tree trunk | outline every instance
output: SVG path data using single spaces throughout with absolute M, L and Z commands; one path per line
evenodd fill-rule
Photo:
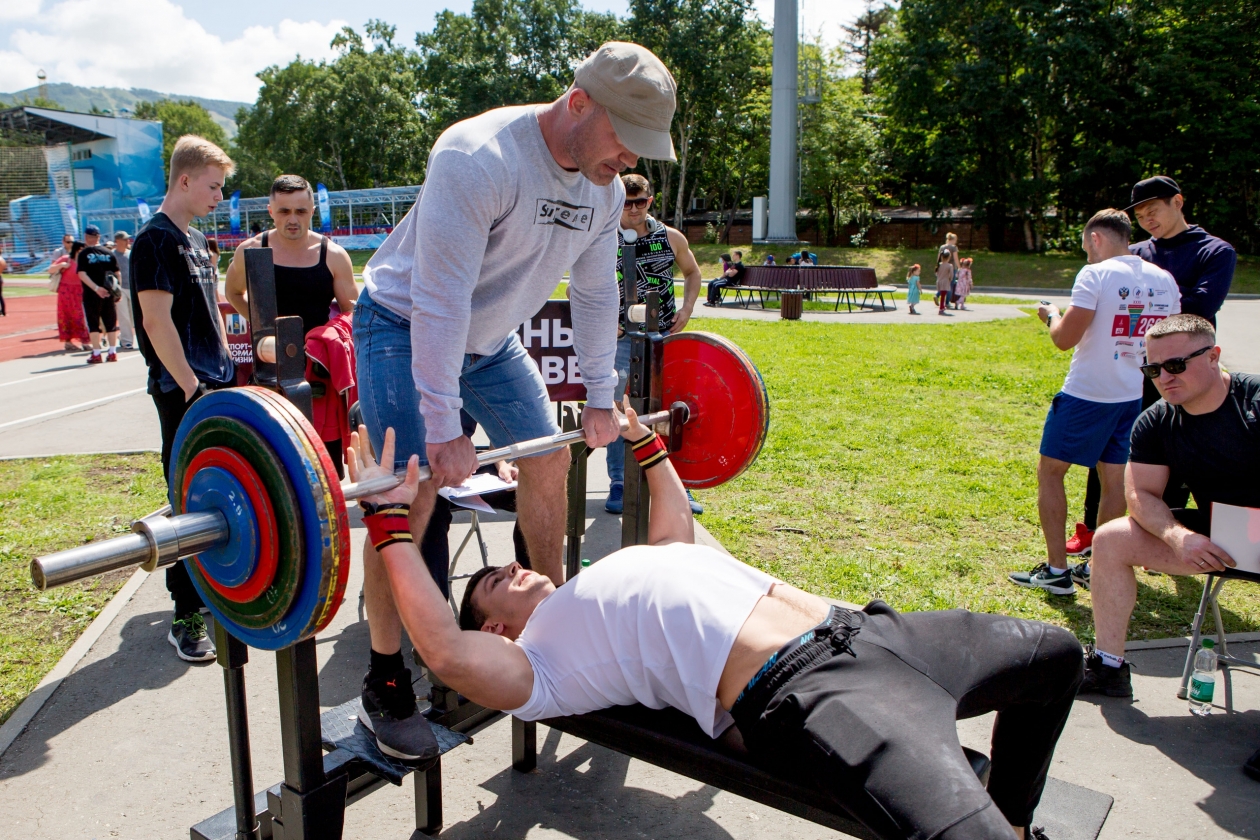
M 986 224 L 988 228 L 989 250 L 999 252 L 1006 250 L 1005 243 L 1006 207 L 995 205 L 988 208 L 986 214 Z
M 677 151 L 678 157 L 679 176 L 675 202 L 674 225 L 677 229 L 683 225 L 685 189 L 688 163 L 689 143 L 692 128 L 690 121 L 690 115 L 687 116 L 681 134 L 679 147 Z

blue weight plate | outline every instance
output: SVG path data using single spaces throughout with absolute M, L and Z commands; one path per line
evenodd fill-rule
M 197 555 L 207 574 L 224 587 L 234 587 L 244 583 L 254 571 L 258 552 L 255 513 L 243 486 L 227 471 L 217 467 L 208 467 L 199 470 L 190 480 L 184 506 L 186 512 L 217 510 L 227 519 L 230 535 L 226 542 Z
M 251 386 L 214 391 L 199 399 L 188 409 L 174 439 L 172 451 L 178 453 L 185 438 L 198 422 L 209 417 L 227 417 L 245 423 L 264 439 L 276 453 L 294 489 L 299 505 L 306 553 L 301 562 L 302 576 L 293 606 L 271 627 L 255 630 L 241 627 L 227 619 L 227 626 L 236 637 L 246 644 L 260 649 L 277 650 L 290 646 L 308 637 L 322 609 L 326 596 L 321 585 L 325 554 L 331 550 L 331 535 L 321 504 L 316 504 L 324 495 L 317 468 L 308 455 L 306 446 L 287 419 L 258 392 L 264 390 Z

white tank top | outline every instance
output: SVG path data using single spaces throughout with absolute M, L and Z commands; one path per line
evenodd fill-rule
M 540 602 L 517 641 L 531 662 L 535 678 L 529 702 L 507 713 L 528 720 L 580 714 L 600 709 L 638 703 L 651 708 L 674 707 L 692 716 L 708 736 L 716 738 L 733 722 L 716 698 L 718 684 L 735 638 L 760 598 L 779 580 L 709 547 L 679 543 L 663 547 L 635 546 L 616 552 L 588 568 Z

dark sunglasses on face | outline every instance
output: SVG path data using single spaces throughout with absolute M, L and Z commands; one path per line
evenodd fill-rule
M 1149 363 L 1140 366 L 1140 370 L 1149 379 L 1157 379 L 1160 375 L 1161 368 L 1172 375 L 1182 374 L 1186 370 L 1188 361 L 1214 348 L 1212 344 L 1184 357 L 1168 359 L 1160 363 Z
M 635 199 L 626 199 L 624 202 L 624 209 L 645 209 L 651 200 L 648 198 L 637 198 Z

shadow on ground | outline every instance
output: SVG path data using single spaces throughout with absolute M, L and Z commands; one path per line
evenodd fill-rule
M 561 733 L 550 729 L 538 752 L 538 769 L 525 775 L 508 768 L 480 784 L 497 798 L 488 808 L 480 804 L 477 816 L 444 829 L 441 836 L 450 840 L 468 840 L 490 836 L 507 840 L 526 837 L 535 827 L 573 838 L 639 837 L 686 838 L 697 840 L 729 840 L 732 834 L 707 815 L 719 790 L 707 785 L 676 798 L 627 785 L 630 758 L 585 743 L 560 759 L 555 758 Z
M 1260 784 L 1247 777 L 1241 769 L 1243 763 L 1260 745 L 1260 709 L 1247 709 L 1227 715 L 1221 709 L 1206 718 L 1199 718 L 1187 713 L 1165 716 L 1148 716 L 1141 701 L 1141 686 L 1137 686 L 1137 702 L 1091 697 L 1078 698 L 1099 704 L 1104 720 L 1112 730 L 1128 740 L 1158 749 L 1162 754 L 1212 787 L 1214 792 L 1195 805 L 1220 827 L 1234 836 L 1256 840 L 1260 837 Z M 1185 654 L 1184 647 L 1135 652 L 1131 657 L 1139 673 L 1146 676 L 1180 676 Z M 1233 681 L 1259 678 L 1246 672 L 1234 671 Z M 1254 652 L 1258 646 L 1238 644 L 1238 650 Z M 1219 680 L 1218 692 L 1224 692 Z M 1223 693 L 1217 701 L 1223 703 Z
M 45 763 L 49 742 L 97 712 L 108 708 L 137 693 L 161 689 L 176 681 L 190 668 L 213 667 L 215 663 L 194 664 L 182 661 L 172 654 L 165 632 L 156 632 L 155 627 L 168 625 L 171 619 L 170 610 L 164 610 L 135 616 L 122 625 L 120 650 L 110 656 L 94 661 L 74 672 L 73 678 L 64 682 L 24 732 L 21 740 L 6 753 L 2 778 L 16 776 L 35 770 Z

